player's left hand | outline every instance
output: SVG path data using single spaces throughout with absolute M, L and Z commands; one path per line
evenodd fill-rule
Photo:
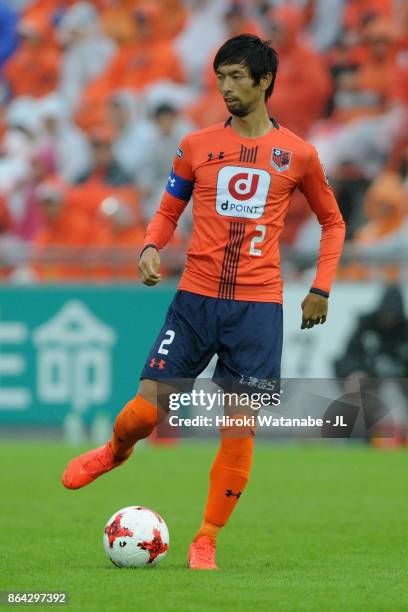
M 328 309 L 328 298 L 314 293 L 309 293 L 302 302 L 301 306 L 303 314 L 302 319 L 301 329 L 310 329 L 315 325 L 322 324 L 326 321 Z

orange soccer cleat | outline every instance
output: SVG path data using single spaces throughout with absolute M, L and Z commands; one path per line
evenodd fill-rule
M 210 570 L 218 569 L 215 560 L 216 549 L 214 541 L 209 537 L 205 535 L 197 537 L 190 546 L 189 553 L 188 567 L 191 569 Z
M 116 461 L 111 448 L 111 441 L 107 441 L 102 447 L 92 450 L 77 457 L 69 462 L 62 476 L 62 484 L 68 489 L 77 489 L 87 485 L 103 474 L 122 464 L 126 460 Z

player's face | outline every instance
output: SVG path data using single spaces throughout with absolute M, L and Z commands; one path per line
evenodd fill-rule
M 218 89 L 225 101 L 230 114 L 240 117 L 245 117 L 259 105 L 260 100 L 264 100 L 264 92 L 260 86 L 255 85 L 247 67 L 241 64 L 234 64 L 230 65 L 222 65 L 217 68 L 217 83 Z

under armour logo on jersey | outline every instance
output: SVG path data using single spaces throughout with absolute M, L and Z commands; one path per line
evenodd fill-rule
M 241 144 L 241 148 L 239 161 L 244 162 L 255 163 L 257 158 L 258 146 L 254 147 L 246 147 L 242 145 Z
M 224 151 L 220 151 L 218 154 L 218 159 L 220 160 L 224 159 L 224 155 L 225 155 Z M 208 152 L 208 161 L 212 161 L 214 159 L 214 155 L 211 151 L 209 154 Z
M 236 493 L 234 493 L 231 489 L 227 489 L 226 493 L 224 494 L 228 497 L 236 497 L 238 500 L 241 495 L 243 493 L 240 491 Z

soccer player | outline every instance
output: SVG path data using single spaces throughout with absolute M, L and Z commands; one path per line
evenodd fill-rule
M 252 35 L 241 35 L 227 41 L 219 50 L 214 60 L 219 92 L 223 97 L 230 115 L 224 122 L 187 135 L 180 144 L 159 209 L 148 227 L 139 263 L 141 280 L 151 287 L 160 281 L 160 251 L 171 238 L 184 208 L 193 196 L 193 229 L 186 267 L 162 328 L 145 363 L 138 392 L 117 416 L 111 440 L 102 447 L 72 459 L 62 477 L 63 485 L 70 489 L 82 488 L 99 476 L 122 464 L 132 453 L 135 443 L 151 434 L 158 421 L 158 383 L 171 379 L 195 379 L 214 355 L 219 356 L 213 379 L 232 380 L 237 386 L 249 380 L 270 381 L 279 379 L 282 343 L 282 283 L 279 264 L 279 239 L 293 190 L 301 188 L 322 227 L 320 250 L 315 279 L 302 304 L 302 330 L 326 322 L 329 294 L 344 240 L 345 225 L 314 147 L 268 117 L 266 104 L 273 91 L 279 59 L 269 42 Z M 216 569 L 215 552 L 217 533 L 227 522 L 248 481 L 252 462 L 254 431 L 250 426 L 246 435 L 232 435 L 228 427 L 221 429 L 220 447 L 211 469 L 208 498 L 202 523 L 190 546 L 189 567 L 193 569 Z

